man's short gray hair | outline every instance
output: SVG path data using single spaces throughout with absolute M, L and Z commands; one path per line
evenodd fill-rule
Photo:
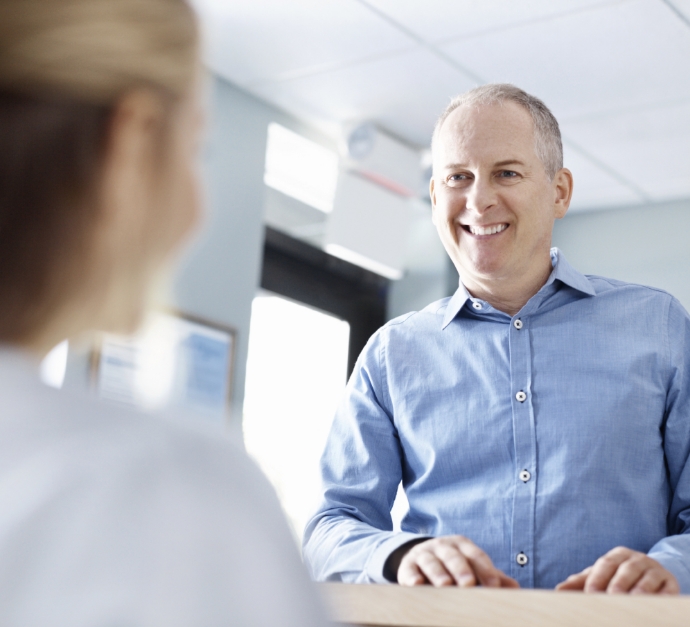
M 484 105 L 501 104 L 507 101 L 511 101 L 523 107 L 530 115 L 533 121 L 535 141 L 535 150 L 537 155 L 542 162 L 549 177 L 552 181 L 556 174 L 563 166 L 563 153 L 561 136 L 558 123 L 554 115 L 542 101 L 511 84 L 503 83 L 495 83 L 481 86 L 454 97 L 436 123 L 432 138 L 432 150 L 438 139 L 442 126 L 450 114 L 456 109 L 462 106 L 472 106 L 476 107 Z

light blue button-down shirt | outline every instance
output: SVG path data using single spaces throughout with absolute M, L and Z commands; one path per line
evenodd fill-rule
M 497 567 L 526 587 L 551 588 L 618 545 L 646 552 L 676 575 L 684 593 L 690 593 L 690 316 L 672 296 L 660 290 L 577 273 L 556 249 L 552 250 L 553 272 L 544 286 L 513 318 L 468 294 L 462 284 L 455 295 L 388 323 L 372 337 L 359 359 L 336 417 L 322 460 L 324 498 L 305 531 L 304 557 L 315 579 L 384 583 L 383 566 L 389 554 L 402 544 L 419 537 L 463 534 L 484 549 Z M 401 480 L 411 506 L 399 532 L 393 532 L 390 511 Z

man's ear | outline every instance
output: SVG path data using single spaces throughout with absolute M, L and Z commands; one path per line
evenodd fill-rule
M 563 168 L 556 173 L 553 181 L 555 197 L 554 210 L 556 219 L 563 218 L 567 212 L 571 201 L 573 190 L 573 177 L 571 171 L 565 168 Z
M 435 181 L 432 175 L 430 181 L 429 188 L 430 192 L 430 196 L 432 208 L 431 216 L 433 225 L 436 225 L 436 208 L 435 185 Z

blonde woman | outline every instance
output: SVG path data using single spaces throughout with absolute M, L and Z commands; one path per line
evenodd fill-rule
M 306 626 L 321 624 L 320 610 L 303 575 L 296 549 L 269 487 L 237 449 L 184 427 L 172 425 L 41 386 L 37 377 L 38 360 L 57 342 L 96 329 L 130 333 L 139 325 L 150 283 L 188 234 L 200 215 L 196 153 L 203 114 L 198 95 L 199 68 L 197 28 L 189 7 L 181 0 L 2 0 L 0 7 L 0 624 L 5 626 L 188 625 L 249 625 Z

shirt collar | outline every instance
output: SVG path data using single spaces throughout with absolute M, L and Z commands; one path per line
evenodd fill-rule
M 587 295 L 593 296 L 597 295 L 595 291 L 587 277 L 575 270 L 567 261 L 562 253 L 558 248 L 554 247 L 550 252 L 553 269 L 544 287 L 551 285 L 554 281 L 558 280 L 572 288 Z M 445 329 L 461 310 L 467 301 L 472 298 L 460 279 L 459 287 L 448 303 L 441 328 Z

